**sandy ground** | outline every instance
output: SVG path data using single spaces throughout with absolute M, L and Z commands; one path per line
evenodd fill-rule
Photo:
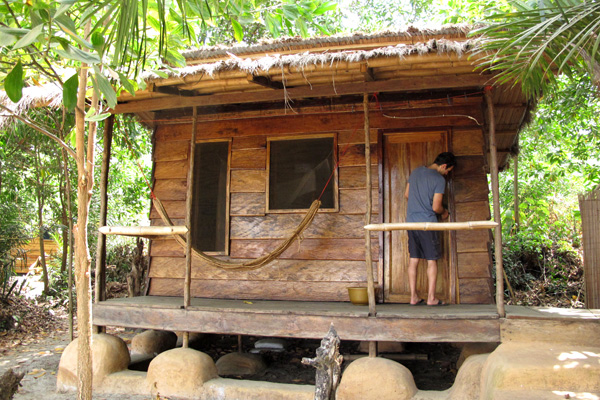
M 56 376 L 62 352 L 70 340 L 68 332 L 60 328 L 48 334 L 34 343 L 15 347 L 4 353 L 0 359 L 0 375 L 11 368 L 15 371 L 24 371 L 25 375 L 21 382 L 21 387 L 14 396 L 14 400 L 59 400 L 74 399 L 78 396 L 75 392 L 67 393 L 56 393 Z M 93 399 L 135 400 L 150 399 L 150 396 L 94 395 Z

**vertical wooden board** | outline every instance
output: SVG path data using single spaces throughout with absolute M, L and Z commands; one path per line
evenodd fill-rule
M 339 166 L 365 166 L 365 144 L 356 144 L 354 145 L 343 145 L 345 146 L 338 145 L 339 162 Z M 371 146 L 371 165 L 378 165 L 377 146 Z
M 460 304 L 493 304 L 494 300 L 493 295 L 493 287 L 491 278 L 482 278 L 478 279 L 460 279 L 459 282 Z
M 490 235 L 487 230 L 462 230 L 456 232 L 457 242 L 457 253 L 466 252 L 488 252 Z
M 457 163 L 455 167 L 452 172 L 452 174 L 455 179 L 462 178 L 471 178 L 477 176 L 481 176 L 485 177 L 486 173 L 485 168 L 485 159 L 481 156 L 461 156 L 457 158 Z
M 154 183 L 154 187 L 153 191 L 156 197 L 162 201 L 169 200 L 181 200 L 185 201 L 187 194 L 187 183 L 185 179 L 156 179 Z
M 186 179 L 189 164 L 187 160 L 179 160 L 181 161 L 176 161 L 156 162 L 155 164 L 154 179 Z
M 250 149 L 248 150 L 242 150 L 232 151 L 231 158 L 231 169 L 259 169 L 264 170 L 266 167 L 266 161 L 267 153 L 266 149 Z
M 230 216 L 259 216 L 265 214 L 266 206 L 266 197 L 265 193 L 231 193 L 231 197 Z
M 172 161 L 187 160 L 189 155 L 190 147 L 190 141 L 175 141 L 173 142 L 157 142 L 155 147 L 154 160 L 155 162 L 164 161 Z
M 364 166 L 353 166 L 349 167 L 339 167 L 339 188 L 364 188 L 366 184 L 366 172 Z M 374 188 L 378 187 L 379 178 L 378 175 L 378 166 L 372 166 L 371 170 L 372 182 L 372 187 Z
M 491 219 L 490 210 L 490 206 L 488 201 L 475 201 L 477 202 L 456 203 L 456 216 L 457 222 L 476 221 L 482 221 Z
M 481 176 L 474 176 L 471 178 L 457 178 L 453 179 L 455 195 L 455 200 L 457 203 L 487 201 L 489 197 L 489 189 L 485 175 Z
M 340 189 L 340 214 L 366 214 L 366 194 L 364 189 Z M 379 201 L 373 201 L 371 209 L 373 214 L 379 214 Z M 373 189 L 371 194 L 373 199 L 378 199 L 378 193 L 377 189 Z
M 365 246 L 364 239 L 326 239 L 304 239 L 299 242 L 297 241 L 280 255 L 279 259 L 312 260 L 340 260 L 361 261 L 365 261 Z M 283 240 L 231 240 L 231 258 L 255 259 L 265 255 L 274 250 Z M 372 246 L 373 258 L 376 258 L 379 246 L 377 239 L 372 241 Z
M 167 213 L 168 217 L 172 219 L 179 218 L 186 218 L 186 200 L 178 201 L 173 201 L 161 201 Z M 151 219 L 156 219 L 160 218 L 160 215 L 156 209 L 153 204 L 150 216 Z
M 462 156 L 482 156 L 484 146 L 483 133 L 481 129 L 453 129 L 452 142 L 453 152 L 457 157 Z
M 235 137 L 232 142 L 232 150 L 259 149 L 266 149 L 267 143 L 266 136 L 263 135 L 259 136 Z
M 258 192 L 265 193 L 266 189 L 266 170 L 231 170 L 231 181 L 230 188 L 231 192 Z
M 488 252 L 476 252 L 474 253 L 458 253 L 458 278 L 491 278 L 491 254 Z

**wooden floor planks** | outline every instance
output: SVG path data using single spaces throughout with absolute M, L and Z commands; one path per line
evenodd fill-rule
M 377 304 L 377 317 L 368 317 L 368 306 L 358 306 L 345 302 L 260 301 L 193 298 L 190 306 L 186 311 L 181 297 L 146 296 L 131 298 L 113 299 L 93 305 L 93 323 L 102 326 L 121 326 L 135 328 L 280 337 L 323 338 L 332 322 L 343 340 L 423 342 L 499 342 L 503 340 L 517 340 L 525 331 L 534 336 L 538 324 L 568 324 L 575 333 L 600 320 L 599 314 L 587 310 L 531 308 L 512 306 L 507 306 L 507 318 L 499 318 L 495 305 L 452 305 L 440 307 L 412 306 L 405 304 Z M 573 324 L 586 323 L 581 327 Z

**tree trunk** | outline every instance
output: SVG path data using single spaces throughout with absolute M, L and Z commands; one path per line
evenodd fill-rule
M 91 261 L 88 248 L 87 233 L 87 227 L 90 201 L 91 197 L 91 186 L 90 177 L 93 177 L 93 158 L 86 161 L 85 120 L 85 99 L 88 71 L 86 65 L 82 65 L 79 74 L 79 81 L 77 105 L 75 113 L 76 119 L 76 155 L 78 175 L 78 188 L 77 192 L 78 206 L 78 215 L 77 224 L 74 229 L 74 234 L 76 239 L 75 252 L 75 269 L 78 325 L 78 355 L 77 362 L 78 384 L 78 400 L 92 400 L 92 382 L 91 325 L 91 288 L 90 269 Z M 88 140 L 88 146 L 94 146 L 94 139 L 90 133 Z
M 41 162 L 37 140 L 35 146 L 35 157 L 34 155 L 36 170 L 36 193 L 38 205 L 38 217 L 40 258 L 42 267 L 42 276 L 44 287 L 43 291 L 44 295 L 48 295 L 49 291 L 49 284 L 48 273 L 45 256 L 43 224 L 43 215 L 44 199 L 43 186 L 44 182 L 40 181 L 41 169 Z

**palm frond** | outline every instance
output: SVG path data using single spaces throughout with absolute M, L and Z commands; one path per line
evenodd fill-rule
M 500 82 L 520 82 L 527 94 L 538 95 L 544 88 L 555 83 L 556 74 L 589 73 L 592 77 L 600 64 L 600 39 L 598 35 L 600 24 L 600 1 L 557 0 L 553 2 L 546 2 L 543 8 L 528 8 L 526 4 L 518 3 L 519 11 L 495 15 L 487 19 L 491 24 L 474 32 L 482 36 L 481 45 L 482 51 L 486 54 L 483 60 L 485 68 L 499 72 Z M 593 78 L 600 92 L 600 75 Z

